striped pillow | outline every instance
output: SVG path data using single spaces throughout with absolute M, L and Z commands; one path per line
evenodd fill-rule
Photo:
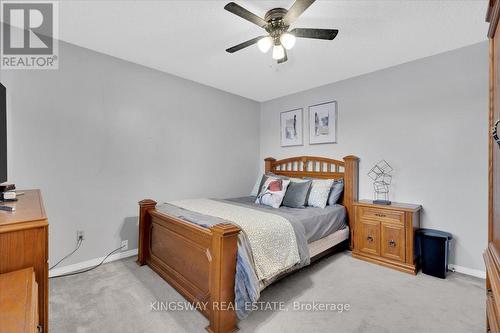
M 333 179 L 313 179 L 309 195 L 307 205 L 314 207 L 325 208 L 327 204 L 331 189 L 333 185 L 334 181 Z

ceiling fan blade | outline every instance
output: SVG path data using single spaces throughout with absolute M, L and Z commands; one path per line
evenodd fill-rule
M 292 30 L 289 32 L 299 38 L 310 38 L 317 39 L 332 40 L 336 37 L 338 33 L 338 29 L 322 29 L 302 28 L 296 28 Z
M 263 19 L 242 7 L 237 4 L 233 2 L 230 2 L 223 8 L 230 12 L 263 28 L 267 27 L 267 22 Z
M 226 52 L 231 53 L 233 53 L 240 50 L 252 45 L 256 43 L 262 38 L 265 36 L 260 36 L 258 37 L 257 37 L 239 44 L 234 46 L 227 49 L 226 48 Z
M 315 2 L 315 0 L 296 0 L 296 1 L 288 11 L 286 15 L 285 15 L 283 19 L 284 21 L 287 25 L 291 25 L 307 8 Z
M 286 48 L 284 51 L 284 56 L 283 58 L 278 60 L 277 63 L 280 64 L 286 62 L 288 60 Z

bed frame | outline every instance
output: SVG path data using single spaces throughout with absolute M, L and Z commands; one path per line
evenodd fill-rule
M 156 202 L 150 199 L 139 201 L 139 235 L 138 264 L 149 266 L 190 302 L 201 305 L 201 312 L 209 319 L 209 326 L 205 329 L 212 333 L 229 333 L 237 330 L 237 318 L 234 309 L 234 292 L 236 265 L 238 227 L 230 223 L 215 225 L 208 229 L 163 213 L 156 210 Z M 354 208 L 352 203 L 358 199 L 358 158 L 354 156 L 345 156 L 342 161 L 320 157 L 303 156 L 279 160 L 265 158 L 265 172 L 297 178 L 308 177 L 328 179 L 344 179 L 344 192 L 341 204 L 346 206 L 348 221 L 353 221 Z M 353 222 L 350 226 L 351 237 L 350 246 L 352 249 Z

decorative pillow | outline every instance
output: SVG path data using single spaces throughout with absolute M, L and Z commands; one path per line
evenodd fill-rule
M 333 185 L 334 179 L 313 179 L 311 189 L 309 193 L 308 200 L 308 206 L 323 208 L 325 208 L 327 204 L 330 192 Z
M 310 179 L 294 178 L 288 178 L 293 182 L 299 183 L 308 182 L 310 180 L 312 180 L 312 178 Z
M 261 188 L 265 181 L 267 177 L 265 175 L 261 174 L 260 174 L 254 186 L 250 195 L 253 196 L 257 196 L 259 193 Z
M 270 206 L 274 208 L 279 208 L 282 202 L 286 192 L 287 188 L 291 181 L 272 177 L 268 177 L 263 186 L 261 192 L 254 203 L 259 204 Z
M 265 173 L 267 174 L 265 175 L 270 176 L 283 179 L 290 179 L 292 178 L 282 175 L 278 175 L 272 172 Z
M 282 205 L 293 208 L 305 208 L 308 193 L 311 186 L 312 182 L 311 180 L 299 180 L 297 181 L 291 181 L 288 187 L 283 200 Z
M 262 177 L 259 188 L 256 195 L 257 196 L 262 192 L 263 186 L 267 179 L 271 178 L 287 180 L 290 178 L 288 177 L 279 175 L 269 172 L 262 176 Z
M 265 175 L 268 177 L 272 177 L 281 179 L 286 180 L 291 180 L 291 178 L 286 176 L 280 175 L 275 174 L 271 172 L 270 172 Z
M 328 201 L 328 205 L 335 205 L 338 201 L 343 191 L 344 185 L 343 179 L 338 179 L 340 180 L 335 180 L 330 193 Z

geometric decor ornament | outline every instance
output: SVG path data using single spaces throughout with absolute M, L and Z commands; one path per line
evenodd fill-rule
M 373 204 L 389 205 L 392 203 L 389 200 L 389 186 L 392 181 L 392 177 L 391 173 L 393 169 L 385 160 L 381 160 L 369 171 L 367 175 L 374 181 L 373 185 L 374 189 L 374 197 Z

